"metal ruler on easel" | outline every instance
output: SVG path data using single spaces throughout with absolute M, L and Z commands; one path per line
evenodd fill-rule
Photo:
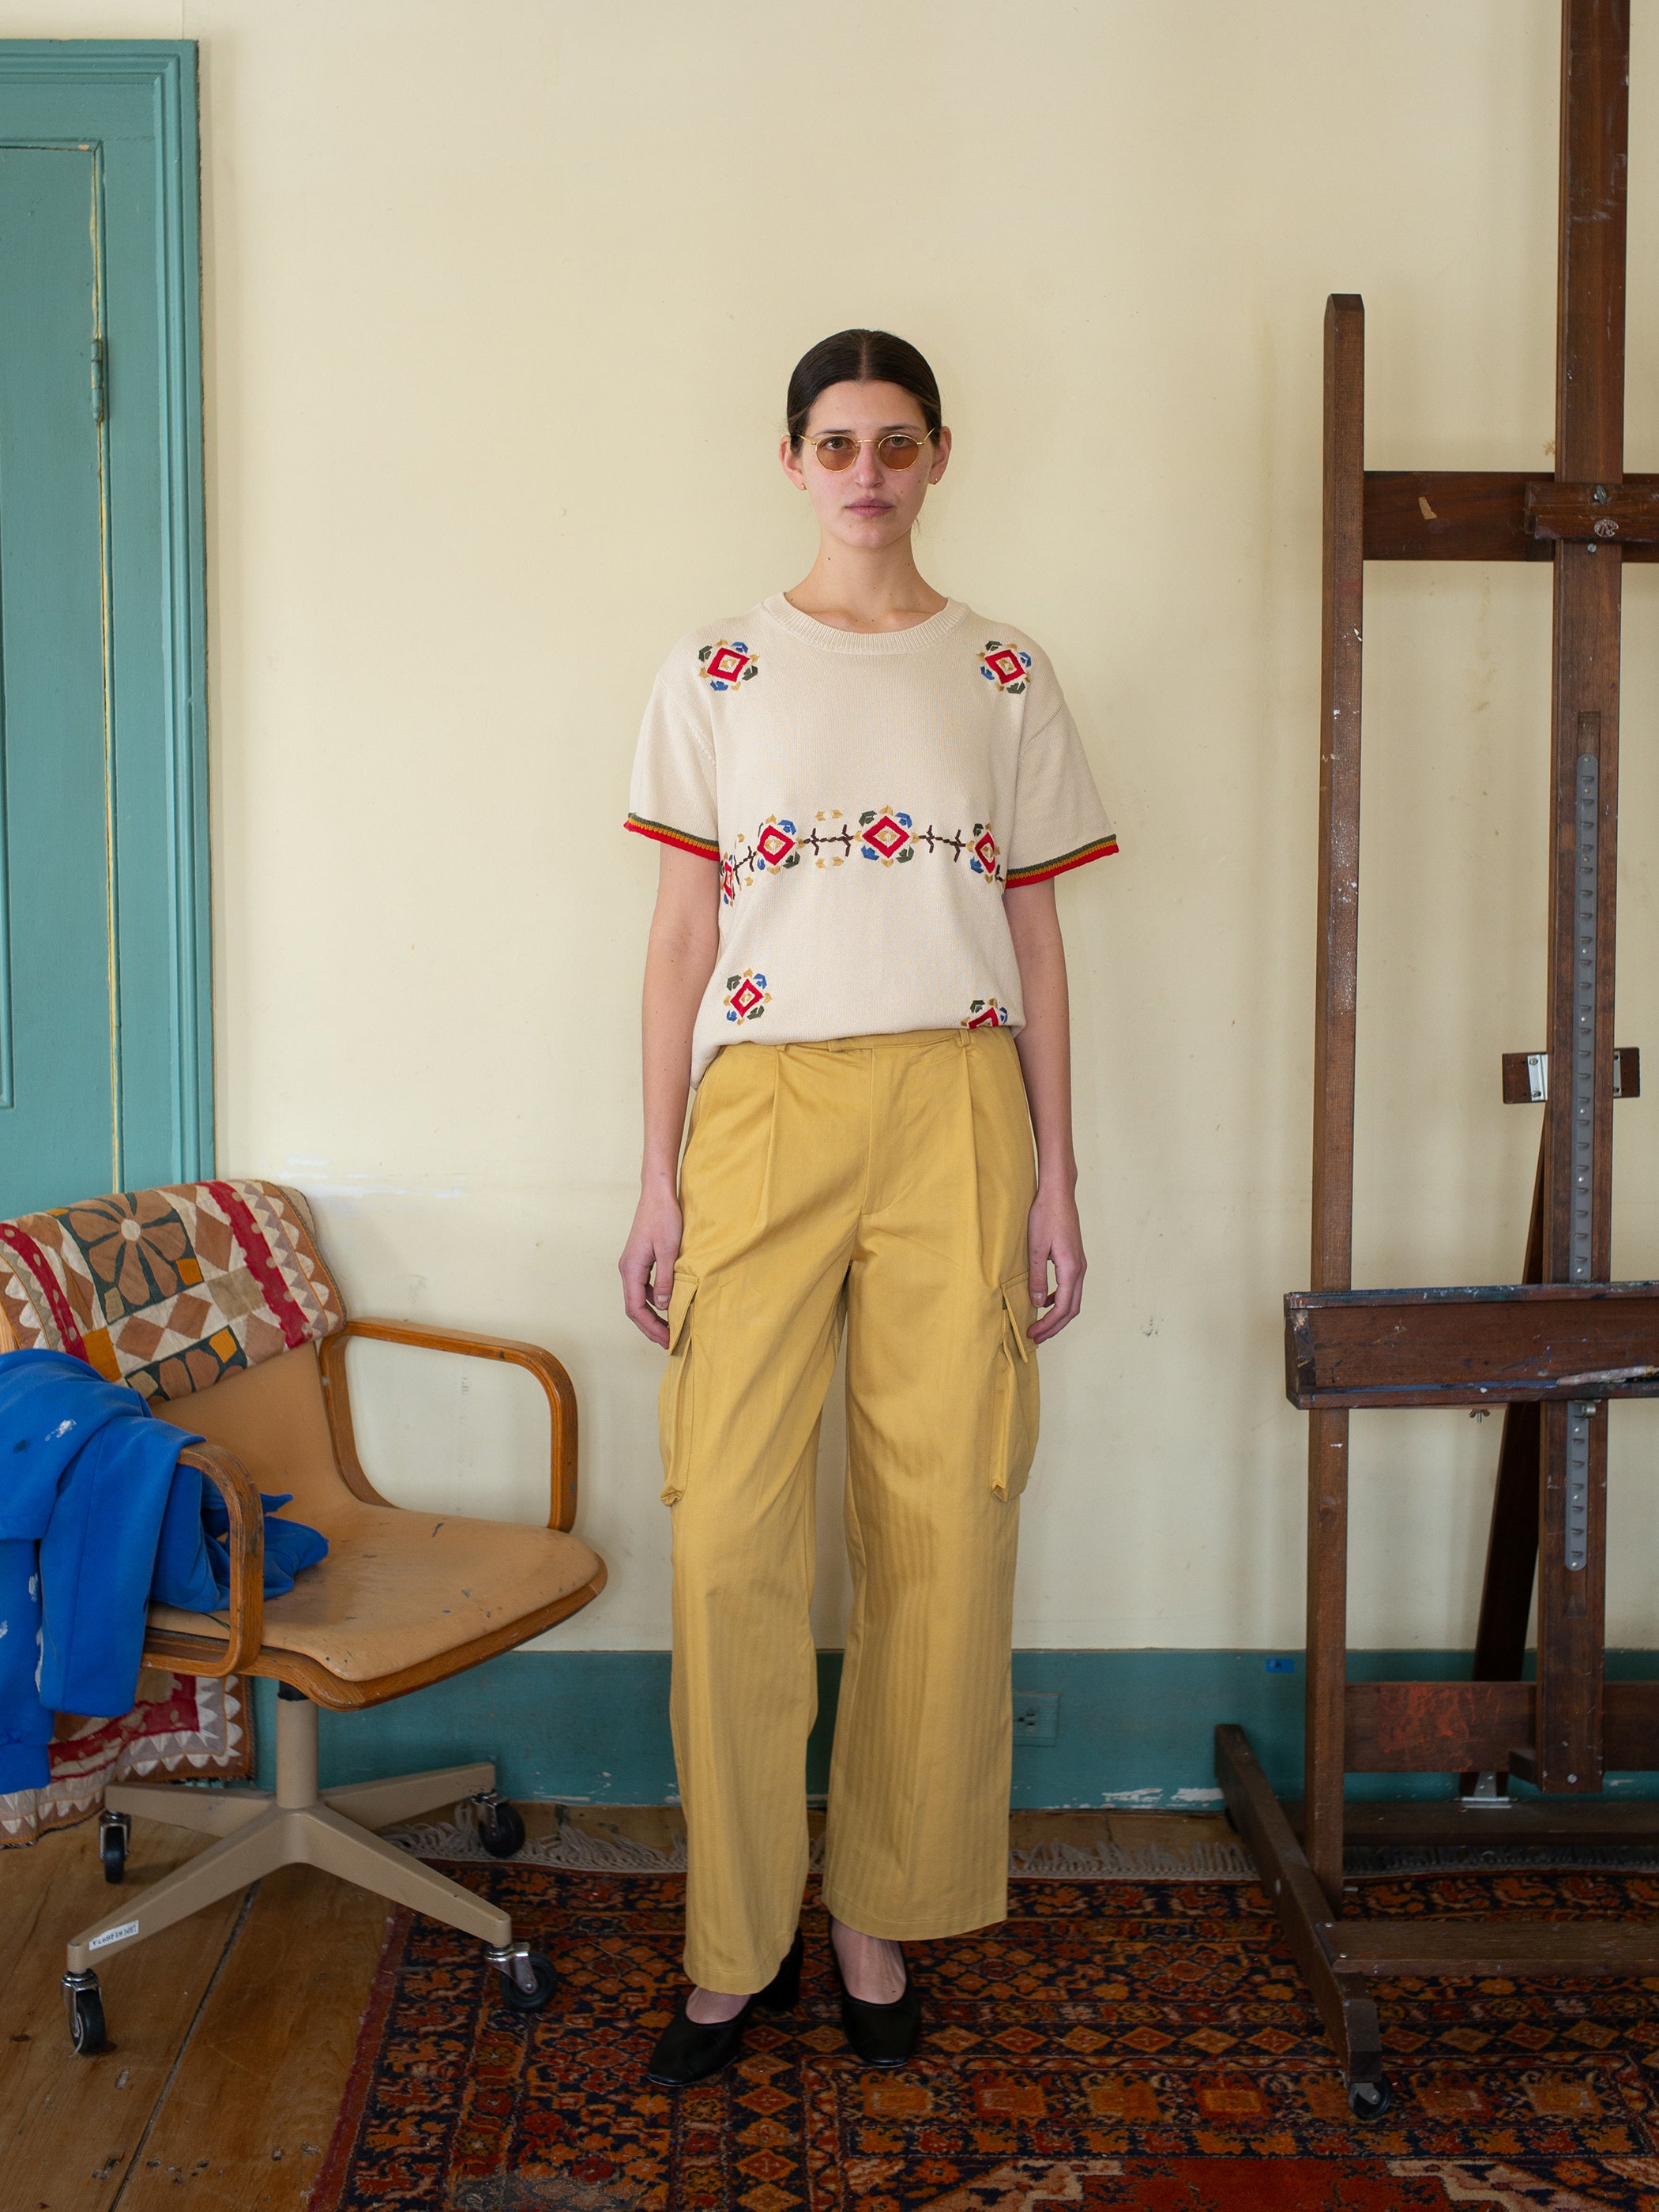
M 1576 765 L 1576 817 L 1571 1083 L 1566 1104 L 1571 1127 L 1571 1189 L 1570 1212 L 1569 1280 L 1591 1280 L 1593 1227 L 1599 775 L 1599 757 L 1587 750 L 1579 755 Z M 1599 1410 L 1596 1401 L 1571 1401 L 1567 1408 L 1565 1535 L 1565 1565 L 1569 1571 L 1583 1571 L 1587 1558 L 1589 1490 L 1590 1424 Z

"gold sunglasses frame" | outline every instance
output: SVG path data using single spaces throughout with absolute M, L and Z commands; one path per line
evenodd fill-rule
M 873 438 L 853 440 L 850 433 L 823 433 L 815 437 L 801 433 L 801 442 L 812 447 L 815 459 L 830 473 L 842 473 L 847 469 L 855 467 L 866 445 L 874 446 L 884 467 L 893 468 L 896 465 L 880 456 L 879 448 L 884 439 L 895 436 L 910 436 L 915 434 L 896 430 L 890 430 Z M 831 438 L 848 439 L 854 445 L 855 450 L 851 459 L 837 470 L 823 460 L 817 449 Z M 936 433 L 925 429 L 917 443 L 916 459 L 920 459 L 923 448 L 936 442 Z M 916 460 L 899 465 L 899 471 L 916 465 Z

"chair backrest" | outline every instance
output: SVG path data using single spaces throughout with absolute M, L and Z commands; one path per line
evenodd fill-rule
M 319 1252 L 309 1206 L 297 1191 L 261 1181 L 228 1179 L 118 1194 L 0 1223 L 0 1351 L 40 1346 L 77 1355 L 110 1380 L 126 1383 L 150 1400 L 175 1401 L 210 1388 L 222 1377 L 333 1334 L 347 1319 L 341 1291 Z

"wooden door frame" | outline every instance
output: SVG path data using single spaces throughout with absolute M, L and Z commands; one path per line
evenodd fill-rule
M 193 40 L 0 40 L 0 143 L 91 145 L 98 155 L 107 264 L 101 275 L 109 339 L 107 441 L 112 872 L 118 1181 L 129 1188 L 211 1174 L 215 1151 L 202 388 L 198 66 Z

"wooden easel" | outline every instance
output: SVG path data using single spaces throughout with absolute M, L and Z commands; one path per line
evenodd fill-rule
M 1613 1397 L 1659 1395 L 1659 1284 L 1610 1283 L 1613 1101 L 1637 1089 L 1637 1056 L 1613 1049 L 1621 573 L 1623 561 L 1659 559 L 1659 477 L 1625 476 L 1623 453 L 1628 0 L 1564 0 L 1555 477 L 1365 471 L 1363 453 L 1364 306 L 1352 295 L 1330 299 L 1325 320 L 1322 719 L 1311 1291 L 1286 1297 L 1287 1394 L 1310 1417 L 1304 1805 L 1300 1821 L 1273 1796 L 1240 1728 L 1217 1729 L 1217 1773 L 1339 2053 L 1355 2114 L 1375 2118 L 1390 2102 L 1371 1988 L 1381 1976 L 1659 1975 L 1659 1924 L 1342 1918 L 1345 1827 L 1365 1841 L 1659 1840 L 1659 1807 L 1601 1800 L 1604 1767 L 1659 1768 L 1659 1684 L 1603 1681 L 1607 1404 Z M 1364 561 L 1549 559 L 1554 567 L 1547 1054 L 1505 1054 L 1504 1097 L 1547 1098 L 1522 1284 L 1485 1288 L 1357 1292 L 1351 1288 Z M 1347 1434 L 1353 1408 L 1482 1404 L 1506 1407 L 1473 1680 L 1449 1683 L 1346 1681 Z M 1344 1806 L 1346 1771 L 1461 1772 L 1462 1795 L 1450 1801 Z M 1537 1680 L 1520 1680 L 1535 1571 L 1539 1593 Z M 1534 1784 L 1538 1798 L 1510 1797 L 1509 1776 Z

